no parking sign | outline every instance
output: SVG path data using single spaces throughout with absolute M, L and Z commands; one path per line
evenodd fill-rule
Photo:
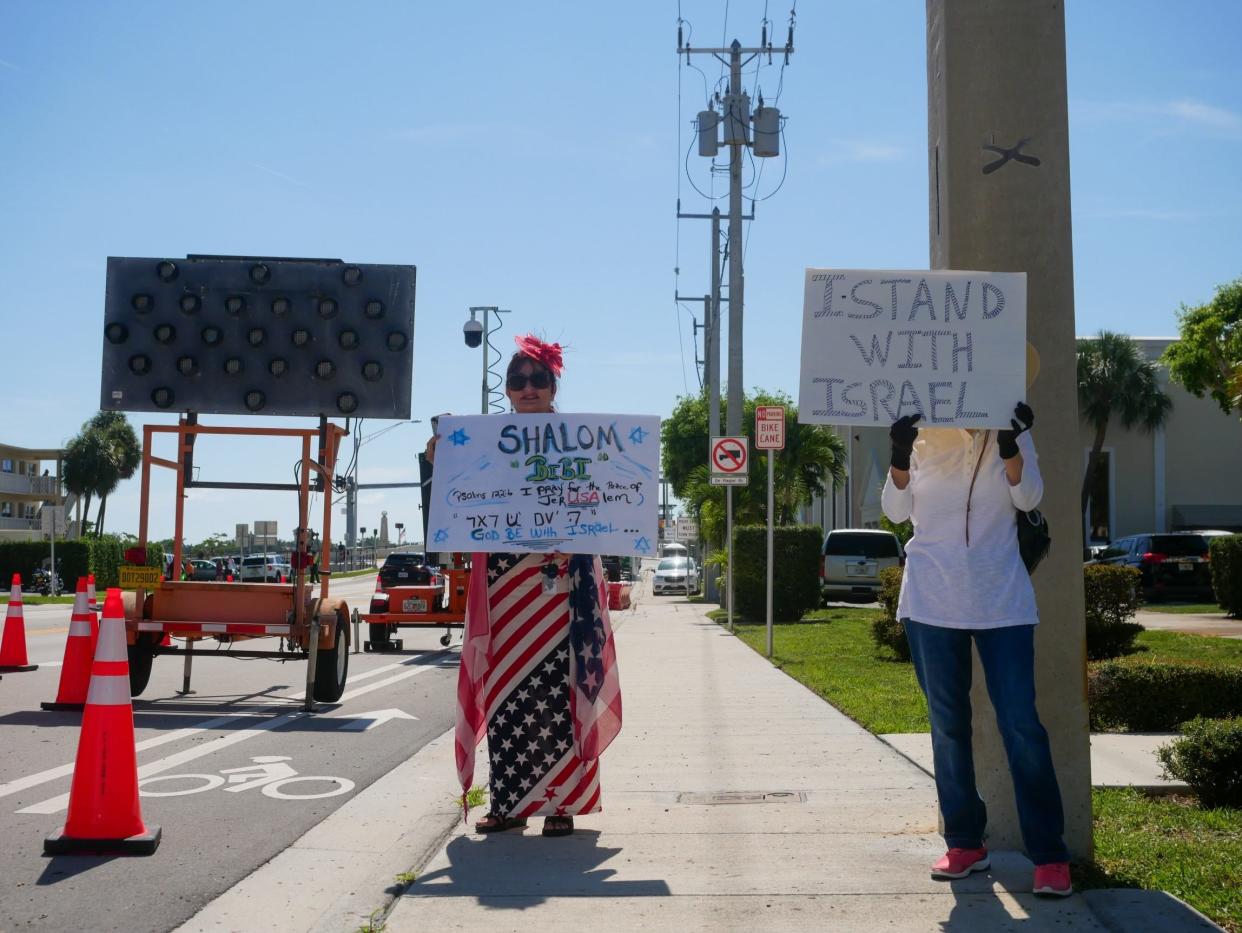
M 713 437 L 710 445 L 711 481 L 712 485 L 741 486 L 747 485 L 749 477 L 748 464 L 748 440 L 746 436 Z

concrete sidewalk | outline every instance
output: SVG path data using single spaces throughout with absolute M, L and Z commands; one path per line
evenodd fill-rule
M 1018 853 L 994 852 L 992 871 L 954 883 L 932 882 L 927 868 L 942 852 L 932 780 L 912 762 L 778 670 L 685 601 L 646 600 L 617 619 L 626 727 L 602 761 L 603 813 L 578 819 L 578 832 L 566 839 L 543 839 L 538 819 L 525 831 L 481 837 L 458 824 L 404 895 L 398 898 L 386 922 L 391 933 L 431 930 L 824 930 L 1161 930 L 1216 929 L 1179 901 L 1156 892 L 1093 892 L 1060 901 L 1038 900 L 1031 893 L 1031 865 Z

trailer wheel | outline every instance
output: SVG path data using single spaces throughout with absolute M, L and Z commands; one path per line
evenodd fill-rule
M 154 646 L 141 639 L 135 644 L 127 647 L 128 664 L 131 696 L 135 697 L 140 695 L 147 687 L 150 679 L 155 651 Z
M 343 694 L 348 673 L 349 647 L 348 626 L 345 617 L 338 612 L 336 616 L 334 641 L 331 649 L 320 648 L 317 654 L 314 687 L 314 697 L 316 701 L 329 703 L 336 702 Z

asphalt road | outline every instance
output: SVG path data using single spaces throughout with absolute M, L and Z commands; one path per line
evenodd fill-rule
M 327 815 L 452 725 L 459 633 L 447 651 L 438 644 L 442 630 L 402 630 L 406 650 L 398 654 L 352 654 L 346 691 L 340 702 L 308 715 L 300 711 L 305 678 L 305 663 L 219 658 L 195 654 L 192 695 L 181 697 L 182 658 L 156 658 L 150 685 L 133 703 L 144 821 L 163 827 L 163 842 L 151 857 L 43 857 L 42 839 L 63 824 L 81 714 L 43 712 L 38 702 L 55 698 L 70 607 L 28 607 L 28 653 L 38 671 L 3 675 L 0 694 L 0 930 L 96 930 L 167 931 L 189 918 L 202 906 L 281 851 Z M 333 592 L 362 607 L 374 584 L 373 576 L 338 583 Z M 445 773 L 443 791 L 447 798 L 455 793 L 455 774 Z M 332 874 L 325 871 L 322 884 L 333 885 Z

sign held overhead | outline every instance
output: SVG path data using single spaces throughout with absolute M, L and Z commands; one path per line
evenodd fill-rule
M 799 406 L 799 420 L 804 423 L 888 425 L 905 415 L 922 414 L 924 427 L 1008 427 L 1015 404 L 1024 399 L 1026 359 L 1026 273 L 807 269 L 805 275 Z

